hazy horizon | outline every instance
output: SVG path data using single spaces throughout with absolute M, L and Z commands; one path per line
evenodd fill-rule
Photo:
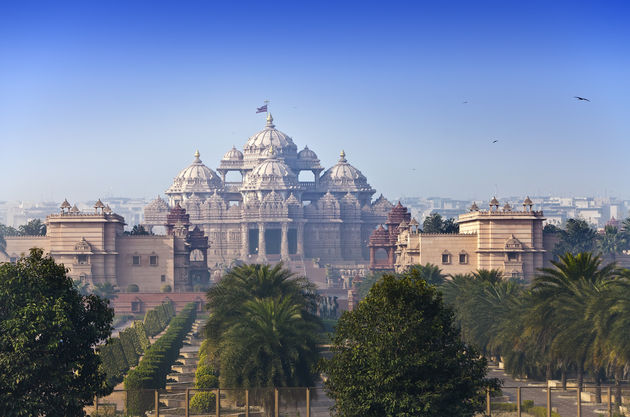
M 193 161 L 193 153 L 198 149 L 205 164 L 214 170 L 233 144 L 240 149 L 249 137 L 264 127 L 264 114 L 254 114 L 267 98 L 278 129 L 290 135 L 300 150 L 306 145 L 317 153 L 325 169 L 335 164 L 343 148 L 349 162 L 365 173 L 371 186 L 390 199 L 405 196 L 441 196 L 462 199 L 486 199 L 494 195 L 630 196 L 628 155 L 630 134 L 627 99 L 630 92 L 629 7 L 622 2 L 453 2 L 443 5 L 425 2 L 310 4 L 256 2 L 235 4 L 198 2 L 14 3 L 0 3 L 0 148 L 0 200 L 55 201 L 93 200 L 108 195 L 149 198 L 164 193 L 176 175 Z M 591 102 L 576 100 L 574 96 L 587 97 Z

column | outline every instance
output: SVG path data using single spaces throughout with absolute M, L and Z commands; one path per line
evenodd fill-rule
M 305 256 L 304 255 L 304 224 L 300 222 L 298 223 L 297 224 L 297 255 L 301 257 Z
M 258 262 L 261 263 L 267 263 L 266 252 L 265 229 L 265 223 L 261 222 L 262 223 L 258 223 L 259 230 L 258 253 Z
M 288 224 L 289 223 L 283 222 L 281 226 L 281 256 L 282 260 L 289 260 L 288 235 Z
M 369 247 L 370 266 L 370 267 L 374 267 L 376 262 L 375 261 L 375 248 L 372 246 Z
M 248 260 L 249 250 L 249 230 L 248 223 L 242 223 L 241 226 L 241 234 L 242 232 L 241 241 L 241 257 L 243 261 L 247 261 Z

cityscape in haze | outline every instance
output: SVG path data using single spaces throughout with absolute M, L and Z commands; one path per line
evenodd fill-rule
M 0 2 L 0 416 L 82 417 L 225 416 L 282 417 L 561 417 L 630 416 L 630 115 L 630 3 L 618 1 L 316 1 L 7 1 Z

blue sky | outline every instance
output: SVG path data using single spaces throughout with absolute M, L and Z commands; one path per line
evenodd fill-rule
M 254 112 L 268 98 L 278 128 L 291 136 L 300 149 L 307 144 L 327 167 L 335 163 L 342 148 L 378 191 L 393 199 L 405 195 L 486 198 L 491 195 L 614 195 L 630 199 L 630 106 L 630 6 L 623 2 L 587 1 L 299 2 L 145 2 L 139 1 L 43 2 L 3 1 L 0 10 L 0 200 L 84 200 L 107 196 L 153 196 L 164 191 L 177 173 L 191 162 L 197 148 L 208 166 L 215 169 L 222 155 L 234 144 L 238 147 L 264 126 L 264 116 Z M 574 100 L 575 95 L 590 98 L 591 103 Z

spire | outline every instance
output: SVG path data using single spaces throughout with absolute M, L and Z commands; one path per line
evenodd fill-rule
M 267 118 L 267 122 L 266 126 L 272 128 L 276 126 L 273 123 L 273 118 L 271 113 L 268 113 Z
M 345 159 L 346 155 L 346 154 L 344 150 L 343 149 L 340 153 L 340 157 L 339 162 L 347 162 L 346 157 Z
M 198 150 L 197 149 L 194 155 L 195 159 L 194 162 L 197 163 L 201 163 L 200 156 L 200 154 Z

